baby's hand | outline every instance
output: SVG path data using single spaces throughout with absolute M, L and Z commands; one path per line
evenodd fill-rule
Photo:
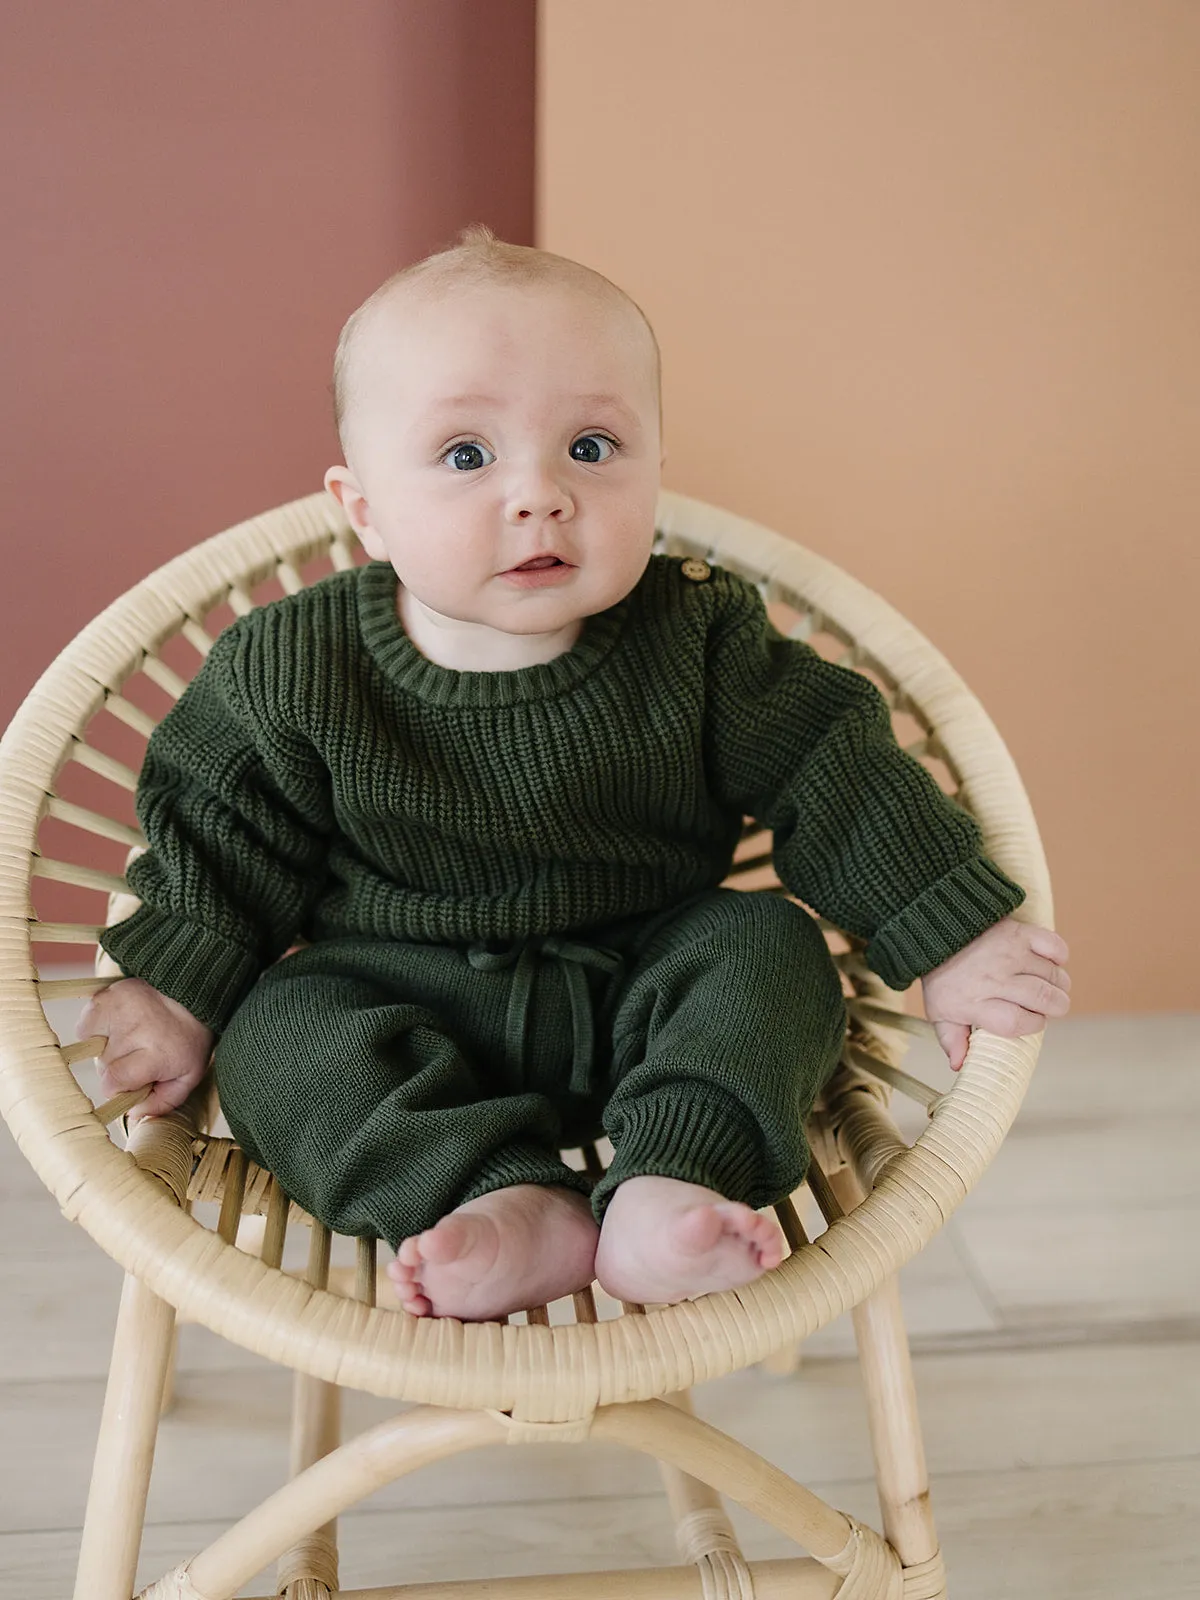
M 162 1115 L 180 1105 L 205 1074 L 215 1035 L 180 1004 L 163 995 L 139 978 L 122 979 L 96 994 L 83 1009 L 80 1026 L 82 1035 L 105 1034 L 108 1039 L 100 1059 L 100 1081 L 106 1096 L 153 1085 L 150 1095 L 136 1108 L 136 1116 Z
M 1053 931 L 1009 918 L 1000 921 L 922 979 L 925 1009 L 954 1071 L 959 1070 L 965 1058 L 971 1029 L 975 1026 L 1004 1037 L 1017 1037 L 1041 1031 L 1047 1018 L 1067 1015 L 1071 980 L 1063 965 L 1070 955 L 1065 941 Z

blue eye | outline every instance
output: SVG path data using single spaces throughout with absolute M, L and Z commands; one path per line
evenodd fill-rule
M 615 444 L 603 435 L 593 434 L 582 436 L 575 440 L 570 447 L 569 453 L 572 459 L 589 464 L 595 464 L 609 459 L 615 452 Z
M 496 457 L 484 446 L 474 441 L 468 441 L 460 444 L 452 448 L 443 459 L 457 472 L 468 472 L 477 470 L 495 461 Z

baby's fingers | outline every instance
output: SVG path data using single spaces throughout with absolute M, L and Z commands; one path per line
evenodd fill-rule
M 947 1057 L 951 1069 L 956 1072 L 961 1068 L 965 1059 L 969 1043 L 970 1030 L 966 1025 L 936 1020 L 933 1025 L 938 1040 Z
M 1065 964 L 1069 959 L 1069 949 L 1064 939 L 1053 930 L 1040 927 L 1027 925 L 1029 948 L 1036 954 L 1058 964 Z
M 999 987 L 996 998 L 1010 1003 L 1041 1018 L 1062 1017 L 1069 1013 L 1071 1003 L 1068 990 L 1051 979 L 1029 974 L 1019 974 L 1010 978 Z
M 1066 969 L 1046 959 L 1032 954 L 1023 957 L 1023 963 L 1017 970 L 1023 978 L 1031 976 L 1043 979 L 1068 993 L 1071 989 L 1071 978 Z
M 1001 1037 L 1020 1037 L 1040 1032 L 1045 1028 L 1046 1016 L 1031 1011 L 1002 999 L 994 999 L 985 1003 L 979 1008 L 976 1026 Z
M 78 1025 L 80 1038 L 86 1038 L 96 1034 L 107 1035 L 108 1027 L 106 998 L 103 990 L 87 999 L 80 1013 Z
M 131 1114 L 131 1120 L 137 1120 L 145 1116 L 157 1116 L 165 1114 L 181 1105 L 194 1087 L 195 1080 L 187 1076 L 156 1083 L 149 1095 Z
M 134 1049 L 112 1057 L 105 1054 L 98 1059 L 100 1085 L 108 1096 L 154 1084 L 158 1075 L 158 1064 L 146 1049 Z

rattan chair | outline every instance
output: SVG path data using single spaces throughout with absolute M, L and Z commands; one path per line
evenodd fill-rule
M 692 1597 L 708 1600 L 932 1600 L 945 1594 L 895 1276 L 975 1185 L 1013 1120 L 1037 1057 L 1039 1039 L 1004 1040 L 977 1032 L 952 1091 L 941 1093 L 900 1068 L 905 1035 L 924 1028 L 863 964 L 860 944 L 827 930 L 851 998 L 845 1059 L 813 1122 L 809 1192 L 828 1225 L 810 1241 L 791 1202 L 777 1208 L 791 1251 L 780 1267 L 748 1287 L 663 1309 L 629 1306 L 600 1317 L 591 1291 L 574 1295 L 568 1323 L 535 1306 L 522 1322 L 475 1324 L 408 1317 L 377 1291 L 376 1242 L 346 1245 L 357 1265 L 330 1269 L 331 1238 L 211 1126 L 208 1085 L 175 1115 L 133 1123 L 125 1148 L 113 1138 L 131 1096 L 94 1109 L 71 1070 L 95 1055 L 103 1040 L 58 1041 L 42 1008 L 48 1000 L 88 994 L 114 976 L 101 956 L 95 978 L 39 978 L 39 962 L 96 939 L 98 927 L 39 916 L 46 881 L 93 893 L 95 924 L 129 914 L 122 864 L 141 839 L 128 819 L 138 758 L 113 735 L 143 741 L 229 617 L 357 559 L 349 530 L 331 499 L 316 494 L 235 527 L 165 565 L 107 609 L 62 653 L 31 692 L 0 746 L 0 1105 L 21 1147 L 61 1205 L 127 1271 L 80 1555 L 76 1600 L 130 1600 L 177 1313 L 297 1372 L 291 1481 L 192 1560 L 141 1591 L 150 1600 L 226 1600 L 274 1559 L 288 1600 L 323 1600 L 339 1591 L 334 1519 L 370 1492 L 426 1463 L 493 1442 L 612 1440 L 661 1462 L 683 1564 L 663 1569 L 369 1589 L 370 1600 Z M 763 528 L 687 498 L 663 494 L 658 548 L 716 561 L 758 582 L 779 626 L 872 677 L 889 697 L 902 738 L 979 819 L 992 857 L 1029 890 L 1023 917 L 1050 924 L 1049 883 L 1032 813 L 1009 755 L 985 713 L 942 657 L 888 606 L 825 560 Z M 691 1412 L 690 1387 L 753 1363 L 782 1360 L 806 1335 L 853 1310 L 882 1508 L 882 1535 L 857 1523 Z M 805 1552 L 788 1561 L 745 1561 L 721 1506 L 725 1494 L 788 1535 Z M 347 1443 L 338 1442 L 337 1385 L 417 1404 Z M 768 839 L 747 830 L 733 883 L 748 890 L 772 885 Z M 909 1148 L 887 1111 L 893 1089 L 926 1107 L 929 1126 Z M 308 1269 L 288 1273 L 281 1265 L 287 1228 L 309 1231 Z

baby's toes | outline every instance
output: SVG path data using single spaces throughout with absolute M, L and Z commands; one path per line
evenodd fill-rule
M 405 1250 L 408 1245 L 415 1245 L 416 1241 L 411 1239 L 402 1242 L 395 1259 L 389 1263 L 386 1269 L 398 1300 L 405 1311 L 418 1316 L 430 1314 L 432 1307 L 420 1280 L 421 1259 L 415 1250 Z
M 741 1241 L 766 1271 L 779 1264 L 782 1257 L 781 1237 L 778 1227 L 770 1218 L 741 1203 L 727 1202 L 720 1207 L 726 1233 Z
M 756 1216 L 756 1226 L 753 1239 L 760 1265 L 767 1271 L 772 1270 L 780 1264 L 783 1258 L 784 1241 L 781 1231 L 776 1223 L 768 1216 Z
M 750 1207 L 739 1202 L 724 1201 L 712 1207 L 720 1219 L 723 1230 L 729 1235 L 753 1243 L 760 1218 Z
M 431 1315 L 433 1309 L 431 1301 L 414 1287 L 410 1287 L 403 1290 L 397 1289 L 397 1297 L 403 1310 L 414 1316 L 420 1317 Z
M 479 1230 L 475 1219 L 452 1214 L 440 1220 L 435 1227 L 421 1235 L 419 1240 L 421 1260 L 432 1265 L 446 1265 L 457 1261 L 467 1254 L 476 1242 Z
M 756 1242 L 765 1242 L 779 1235 L 780 1231 L 777 1224 L 770 1215 L 761 1212 L 751 1211 L 752 1220 L 748 1228 L 748 1235 L 754 1238 Z
M 415 1271 L 419 1269 L 423 1262 L 420 1234 L 404 1239 L 398 1247 L 394 1261 L 388 1265 L 388 1273 L 399 1282 L 401 1278 L 410 1279 Z
M 676 1239 L 678 1247 L 686 1251 L 698 1254 L 708 1252 L 716 1246 L 726 1228 L 726 1221 L 722 1214 L 724 1207 L 708 1204 L 693 1207 L 683 1212 L 678 1221 Z

